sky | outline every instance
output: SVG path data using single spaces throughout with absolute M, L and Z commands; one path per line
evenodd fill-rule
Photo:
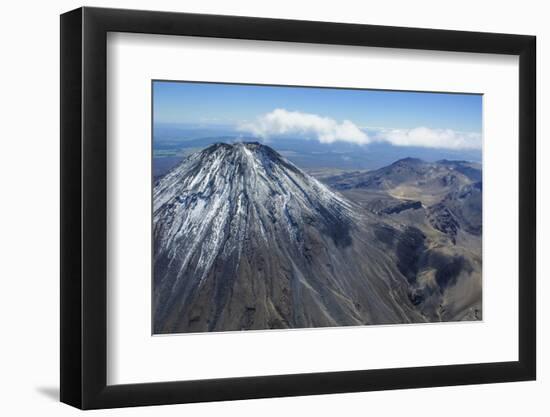
M 244 134 L 251 134 L 267 140 L 282 135 L 294 135 L 327 143 L 342 141 L 362 145 L 374 142 L 387 142 L 396 146 L 412 146 L 439 147 L 453 149 L 481 149 L 482 112 L 482 96 L 473 94 L 428 93 L 378 90 L 292 87 L 205 83 L 153 81 L 154 123 L 188 123 L 208 125 L 230 125 Z

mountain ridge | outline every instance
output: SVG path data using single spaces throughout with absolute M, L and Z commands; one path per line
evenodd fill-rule
M 386 222 L 384 226 L 389 232 L 380 233 L 380 218 L 304 172 L 271 148 L 258 142 L 228 144 L 217 143 L 189 156 L 156 183 L 153 192 L 154 295 L 154 333 L 194 332 L 251 329 L 314 327 L 421 322 L 440 320 L 437 310 L 423 311 L 418 307 L 425 298 L 410 270 L 404 267 L 400 257 L 416 253 L 414 247 L 400 255 L 389 253 L 379 238 L 385 239 L 391 247 L 414 236 L 413 244 L 426 245 L 421 231 Z

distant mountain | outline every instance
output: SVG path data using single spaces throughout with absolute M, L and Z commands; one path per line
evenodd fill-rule
M 482 226 L 482 173 L 480 164 L 464 161 L 455 161 L 443 160 L 435 162 L 428 162 L 415 158 L 405 158 L 395 162 L 388 166 L 372 171 L 346 173 L 322 179 L 329 186 L 344 193 L 353 200 L 353 195 L 363 198 L 362 203 L 375 211 L 384 213 L 393 212 L 416 204 L 415 208 L 420 208 L 419 204 L 426 208 L 429 221 L 434 228 L 449 235 L 454 242 L 459 228 L 461 228 L 471 234 L 480 235 Z M 357 193 L 363 189 L 364 193 Z
M 436 163 L 450 168 L 461 173 L 469 178 L 470 180 L 480 182 L 482 178 L 481 164 L 476 162 L 464 161 L 458 161 L 440 160 Z
M 153 193 L 154 292 L 154 333 L 190 332 L 404 323 L 449 320 L 476 319 L 481 315 L 480 259 L 474 250 L 452 243 L 447 235 L 431 225 L 425 204 L 395 197 L 385 192 L 402 185 L 431 188 L 433 183 L 457 206 L 469 198 L 466 192 L 454 193 L 471 182 L 464 174 L 444 164 L 433 164 L 432 169 L 420 160 L 402 160 L 378 172 L 350 174 L 327 180 L 328 187 L 301 170 L 268 146 L 255 143 L 215 144 L 185 158 L 183 162 L 157 181 Z M 401 203 L 398 209 L 372 210 L 365 206 L 363 200 L 347 192 L 371 194 L 370 187 L 385 209 Z M 456 176 L 456 180 L 442 180 L 447 174 Z
M 451 187 L 466 185 L 473 181 L 481 181 L 481 169 L 476 169 L 475 164 L 464 161 L 440 161 L 431 163 L 415 158 L 405 158 L 397 161 L 388 166 L 373 171 L 349 173 L 325 179 L 335 189 L 342 190 L 360 188 L 366 188 L 372 190 L 383 190 L 397 194 L 402 190 L 407 189 L 411 190 L 416 189 L 424 196 L 445 193 Z

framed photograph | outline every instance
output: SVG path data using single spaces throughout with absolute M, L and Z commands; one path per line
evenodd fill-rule
M 535 37 L 529 36 L 228 16 L 91 8 L 84 7 L 61 15 L 61 401 L 85 409 L 534 380 L 536 373 Z

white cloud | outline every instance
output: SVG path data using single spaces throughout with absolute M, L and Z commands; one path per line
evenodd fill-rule
M 243 122 L 238 125 L 238 129 L 256 136 L 265 140 L 282 135 L 293 135 L 307 139 L 316 139 L 322 143 L 331 143 L 339 141 L 363 145 L 373 142 L 386 142 L 396 146 L 407 146 L 452 149 L 481 149 L 481 134 L 474 132 L 461 132 L 449 129 L 433 129 L 425 127 L 418 127 L 410 129 L 394 129 L 378 128 L 369 130 L 370 135 L 349 120 L 339 122 L 329 117 L 325 117 L 315 114 L 292 111 L 279 108 L 258 117 L 253 122 Z
M 349 142 L 359 144 L 366 144 L 370 142 L 369 136 L 352 122 L 347 119 L 340 123 L 331 118 L 319 116 L 319 115 L 294 111 L 289 111 L 285 109 L 276 109 L 259 117 L 254 122 L 243 123 L 239 125 L 239 130 L 249 132 L 262 138 L 266 139 L 272 136 L 283 135 L 298 135 L 302 137 L 314 137 L 322 143 L 332 143 L 338 141 Z
M 411 129 L 382 129 L 375 135 L 375 140 L 380 141 L 388 142 L 396 146 L 408 146 L 451 149 L 481 149 L 481 134 L 473 132 L 460 132 L 449 129 L 432 129 L 425 127 L 418 127 Z

